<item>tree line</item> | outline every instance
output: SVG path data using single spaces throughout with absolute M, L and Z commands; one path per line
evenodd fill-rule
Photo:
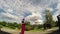
M 15 23 L 17 22 L 14 22 L 10 23 L 12 22 L 0 21 L 0 27 L 4 26 L 7 27 L 14 29 L 17 29 L 15 28 L 20 29 L 21 28 L 21 24 Z

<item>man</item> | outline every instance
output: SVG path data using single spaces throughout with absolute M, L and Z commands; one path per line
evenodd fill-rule
M 57 17 L 58 18 L 58 22 L 59 32 L 60 30 L 60 13 Z

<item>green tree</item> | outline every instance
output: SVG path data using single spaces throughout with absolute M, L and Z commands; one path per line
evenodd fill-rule
M 6 26 L 6 23 L 8 22 L 4 21 L 0 21 L 0 25 L 5 26 Z
M 46 12 L 45 19 L 46 23 L 51 24 L 51 26 L 52 26 L 54 22 L 52 16 L 51 12 L 48 10 L 46 10 Z
M 30 23 L 31 22 L 27 21 L 26 20 L 25 25 L 30 25 Z
M 7 21 L 6 23 L 6 21 L 2 21 L 2 25 L 5 26 L 6 26 Z
M 39 24 L 38 27 L 38 29 L 42 28 L 42 25 Z
M 49 10 L 46 10 L 46 14 L 45 18 L 46 16 L 46 21 L 47 23 L 51 23 L 52 19 L 52 16 Z
M 20 29 L 22 25 L 20 23 L 18 24 L 17 25 L 17 29 Z

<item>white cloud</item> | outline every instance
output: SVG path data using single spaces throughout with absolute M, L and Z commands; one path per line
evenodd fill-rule
M 46 8 L 46 10 L 54 11 L 53 10 L 53 8 Z
M 56 9 L 60 9 L 60 4 L 59 2 Z
M 13 10 L 9 9 L 7 9 L 7 12 L 13 13 Z
M 44 24 L 43 20 L 37 20 L 38 24 Z
M 17 16 L 12 15 L 8 13 L 3 13 L 3 15 L 7 16 L 7 17 L 15 19 L 19 19 L 19 17 Z
M 24 17 L 25 13 L 31 13 L 31 15 L 26 16 L 26 19 L 31 19 L 30 21 L 32 21 L 33 20 L 34 21 L 34 16 L 36 16 L 36 19 L 39 20 L 43 19 L 42 14 L 43 14 L 42 12 L 43 12 L 44 9 L 46 9 L 48 7 L 48 8 L 50 11 L 53 11 L 54 10 L 53 7 L 50 7 L 51 5 L 54 6 L 53 4 L 56 4 L 57 3 L 58 5 L 57 8 L 60 9 L 59 7 L 60 7 L 60 3 L 59 3 L 59 0 L 0 0 L 0 7 L 3 8 L 6 11 L 6 13 L 3 13 L 3 15 L 4 15 L 10 18 L 9 18 L 16 19 L 16 21 L 21 21 L 22 18 Z M 59 13 L 60 10 L 56 11 L 55 14 L 53 15 L 54 17 Z M 14 20 L 12 20 L 13 22 Z M 14 15 L 14 14 L 16 14 Z M 59 3 L 59 4 L 58 3 Z M 57 14 L 56 13 L 57 13 Z M 55 19 L 55 18 L 54 18 Z M 8 19 L 9 20 L 9 19 Z
M 57 21 L 57 17 L 60 13 L 60 9 L 59 11 L 56 11 L 53 16 L 53 20 L 56 21 Z
M 53 18 L 53 20 L 57 21 L 57 17 L 60 13 L 60 3 L 58 3 L 56 9 L 58 10 L 54 13 Z
M 35 21 L 40 20 L 42 24 L 42 15 L 39 13 L 32 13 L 32 15 L 27 16 L 26 19 L 27 20 L 31 22 L 32 25 L 33 23 L 34 25 Z

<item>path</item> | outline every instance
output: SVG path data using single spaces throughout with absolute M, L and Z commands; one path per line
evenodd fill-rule
M 45 34 L 50 33 L 58 29 L 59 28 L 53 28 L 51 29 L 46 30 L 43 32 L 39 32 L 41 31 L 35 32 L 29 31 L 25 31 L 25 34 Z M 3 28 L 0 30 L 11 33 L 12 34 L 19 34 L 20 30 L 12 30 L 4 28 Z

